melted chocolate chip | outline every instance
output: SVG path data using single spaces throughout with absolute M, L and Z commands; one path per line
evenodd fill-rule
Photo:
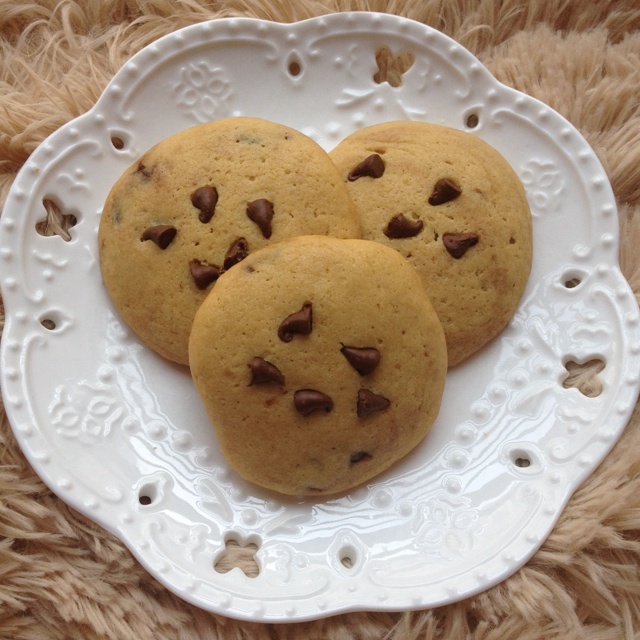
M 475 234 L 471 233 L 465 233 L 455 234 L 445 233 L 442 237 L 443 242 L 446 249 L 453 258 L 458 259 L 462 257 L 467 251 L 471 247 L 477 244 L 480 238 Z
M 304 335 L 310 335 L 312 328 L 312 302 L 306 301 L 303 305 L 300 310 L 289 315 L 282 321 L 278 329 L 278 337 L 285 342 L 290 342 L 293 338 L 295 334 Z
M 248 243 L 246 239 L 241 237 L 234 241 L 230 246 L 224 258 L 223 269 L 227 270 L 247 257 L 248 253 Z
M 255 356 L 248 364 L 251 374 L 251 380 L 249 386 L 271 383 L 274 383 L 284 388 L 285 380 L 284 376 L 276 366 L 260 357 Z
M 168 225 L 158 225 L 149 228 L 144 231 L 141 237 L 141 241 L 151 240 L 162 250 L 166 249 L 172 242 L 177 232 L 175 227 Z
M 218 279 L 222 272 L 218 266 L 205 264 L 196 259 L 189 261 L 189 268 L 195 284 L 198 289 L 203 290 Z
M 217 189 L 213 186 L 204 186 L 195 190 L 191 196 L 191 201 L 194 207 L 200 210 L 199 219 L 202 223 L 207 223 L 210 221 L 214 214 L 218 199 L 218 194 Z
M 380 178 L 384 174 L 385 166 L 384 162 L 379 154 L 372 154 L 352 169 L 348 176 L 348 181 L 354 181 L 362 177 Z
M 299 414 L 306 416 L 316 411 L 321 411 L 330 412 L 333 408 L 333 400 L 327 395 L 318 391 L 310 389 L 302 389 L 294 392 L 294 404 L 295 408 Z
M 363 418 L 374 412 L 383 410 L 390 406 L 390 401 L 386 398 L 380 395 L 374 393 L 366 389 L 359 389 L 357 397 L 357 402 L 356 413 L 359 418 Z
M 461 195 L 461 189 L 451 181 L 445 178 L 444 178 L 437 181 L 428 200 L 429 204 L 435 206 L 440 205 L 455 199 L 456 198 Z
M 396 239 L 416 236 L 424 227 L 422 220 L 411 220 L 405 217 L 404 214 L 398 214 L 390 219 L 389 222 L 384 230 L 384 234 L 391 239 Z
M 274 213 L 273 203 L 266 199 L 258 199 L 248 204 L 246 211 L 248 217 L 257 224 L 264 238 L 270 238 L 272 234 L 272 228 L 271 224 Z
M 356 371 L 361 375 L 367 375 L 373 371 L 378 366 L 381 357 L 379 352 L 376 348 L 370 347 L 363 348 L 343 346 L 341 352 Z
M 349 460 L 351 465 L 368 460 L 372 458 L 371 454 L 365 451 L 356 451 L 350 455 L 350 459 Z

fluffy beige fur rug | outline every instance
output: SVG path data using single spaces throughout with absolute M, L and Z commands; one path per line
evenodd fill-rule
M 524 568 L 495 588 L 463 602 L 425 612 L 349 614 L 292 626 L 242 623 L 197 610 L 166 591 L 137 564 L 123 544 L 62 503 L 39 480 L 19 451 L 2 409 L 0 436 L 0 639 L 57 640 L 69 639 L 168 640 L 327 638 L 336 640 L 470 638 L 486 640 L 631 640 L 640 638 L 640 413 L 637 409 L 619 444 L 571 500 L 548 540 Z M 448 0 L 299 0 L 112 0 L 1 0 L 0 5 L 0 207 L 15 176 L 35 148 L 58 127 L 91 108 L 108 81 L 129 56 L 163 34 L 198 21 L 234 14 L 288 22 L 330 12 L 357 9 L 383 11 L 408 16 L 444 31 L 477 55 L 501 81 L 544 101 L 572 121 L 596 150 L 610 177 L 620 209 L 622 267 L 638 298 L 640 291 L 640 8 L 637 0 Z

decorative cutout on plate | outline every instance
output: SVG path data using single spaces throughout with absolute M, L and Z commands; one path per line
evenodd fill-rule
M 372 79 L 378 84 L 386 82 L 393 87 L 400 87 L 403 83 L 403 75 L 412 67 L 415 60 L 415 56 L 413 52 L 408 50 L 401 51 L 398 55 L 394 55 L 389 47 L 385 45 L 378 48 L 375 53 L 375 58 L 378 69 Z
M 599 358 L 591 358 L 581 363 L 573 360 L 569 360 L 564 364 L 568 374 L 561 384 L 565 388 L 576 388 L 585 396 L 591 398 L 599 397 L 603 390 L 603 382 L 597 377 L 605 367 L 605 362 Z
M 35 226 L 37 232 L 41 235 L 47 237 L 57 235 L 67 242 L 71 240 L 71 234 L 69 230 L 76 225 L 78 221 L 76 216 L 70 213 L 65 213 L 62 207 L 54 200 L 50 198 L 43 198 L 42 204 L 46 212 L 46 217 L 39 220 Z
M 259 566 L 255 560 L 255 555 L 259 548 L 258 544 L 254 542 L 240 542 L 232 537 L 225 542 L 225 550 L 217 560 L 214 565 L 214 569 L 219 573 L 225 574 L 235 568 L 239 568 L 248 578 L 254 578 L 258 576 L 260 572 Z

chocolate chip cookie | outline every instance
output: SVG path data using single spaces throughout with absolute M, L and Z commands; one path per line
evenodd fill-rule
M 446 334 L 450 366 L 460 363 L 500 333 L 512 317 L 522 296 L 530 272 L 532 255 L 532 229 L 530 211 L 523 187 L 514 171 L 498 151 L 474 135 L 443 126 L 411 121 L 401 121 L 375 125 L 362 129 L 347 137 L 329 154 L 337 166 L 361 216 L 363 238 L 380 242 L 399 251 L 417 270 L 441 320 Z
M 219 277 L 261 247 L 294 235 L 317 234 L 348 238 L 359 236 L 359 220 L 344 183 L 325 151 L 311 139 L 286 126 L 253 118 L 238 117 L 215 121 L 186 130 L 159 143 L 133 164 L 112 188 L 104 206 L 99 229 L 100 263 L 104 284 L 123 319 L 146 345 L 170 360 L 183 364 L 188 363 L 188 337 L 195 312 Z
M 373 241 L 340 239 L 318 236 L 304 236 L 285 240 L 250 254 L 238 265 L 222 275 L 196 314 L 189 343 L 190 362 L 194 383 L 215 428 L 222 452 L 241 476 L 264 487 L 289 495 L 319 495 L 343 492 L 379 474 L 410 451 L 423 439 L 439 412 L 447 369 L 446 344 L 442 327 L 415 270 L 399 253 Z

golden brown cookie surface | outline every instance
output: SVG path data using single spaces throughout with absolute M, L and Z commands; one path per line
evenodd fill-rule
M 105 204 L 99 230 L 100 263 L 104 283 L 119 313 L 149 347 L 171 360 L 186 365 L 188 337 L 195 312 L 221 272 L 240 262 L 246 255 L 272 242 L 303 233 L 352 237 L 359 237 L 359 220 L 345 186 L 326 153 L 313 140 L 285 126 L 253 118 L 230 118 L 195 127 L 166 139 L 144 154 L 115 184 Z
M 402 457 L 422 440 L 438 414 L 447 368 L 446 345 L 442 328 L 415 270 L 399 254 L 376 242 L 310 236 L 289 239 L 248 256 L 242 263 L 221 277 L 195 316 L 189 349 L 194 383 L 214 425 L 222 451 L 229 462 L 244 478 L 279 492 L 294 495 L 318 495 L 344 491 L 371 478 Z
M 531 267 L 532 245 L 531 217 L 524 190 L 515 172 L 497 151 L 474 135 L 446 127 L 419 122 L 404 121 L 376 125 L 362 129 L 343 140 L 330 154 L 348 187 L 361 217 L 363 238 L 378 241 L 399 251 L 418 271 L 445 330 L 451 366 L 463 361 L 502 331 L 514 313 L 525 287 Z

